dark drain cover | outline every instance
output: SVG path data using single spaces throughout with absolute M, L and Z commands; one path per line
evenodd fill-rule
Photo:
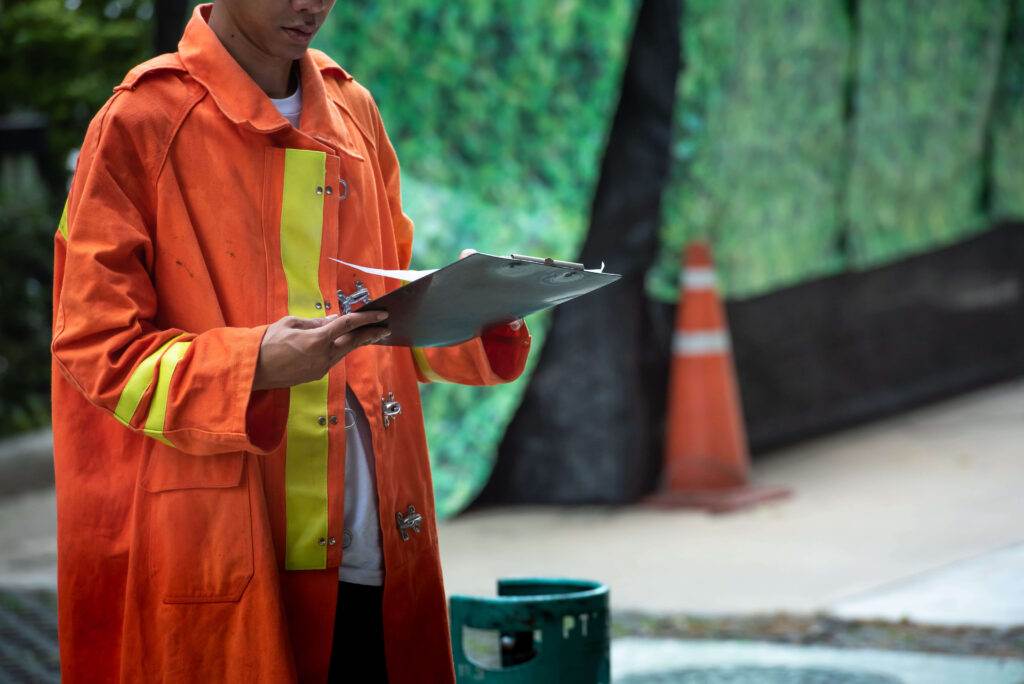
M 57 614 L 55 594 L 51 591 L 43 591 L 0 589 L 0 682 L 44 684 L 59 681 L 59 661 L 57 641 Z
M 807 668 L 738 666 L 734 667 L 691 668 L 660 673 L 628 676 L 617 680 L 617 684 L 902 684 L 902 680 L 888 675 L 866 672 L 856 672 L 818 668 Z

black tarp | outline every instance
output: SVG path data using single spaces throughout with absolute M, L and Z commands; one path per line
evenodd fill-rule
M 577 261 L 590 265 L 606 262 L 608 271 L 622 274 L 622 279 L 593 296 L 560 306 L 553 313 L 552 326 L 528 389 L 500 447 L 494 474 L 477 501 L 626 502 L 647 490 L 656 466 L 648 455 L 660 451 L 661 417 L 664 412 L 665 365 L 670 333 L 663 306 L 648 301 L 643 281 L 657 250 L 661 194 L 667 178 L 676 78 L 679 72 L 681 3 L 676 0 L 645 0 L 639 10 L 617 110 L 610 134 L 593 203 L 588 235 Z
M 749 300 L 728 303 L 727 307 L 750 442 L 755 450 L 763 450 L 802 438 L 893 413 L 930 401 L 1024 373 L 1024 223 L 1000 225 L 968 241 L 867 271 L 843 274 L 803 284 Z
M 513 503 L 574 504 L 621 504 L 637 500 L 655 487 L 661 467 L 666 389 L 675 306 L 652 302 L 645 294 L 644 278 L 657 248 L 661 193 L 667 178 L 676 78 L 679 68 L 681 6 L 675 2 L 646 0 L 639 13 L 619 105 L 604 158 L 587 239 L 578 261 L 593 264 L 603 260 L 624 278 L 600 294 L 557 308 L 532 381 L 501 445 L 492 478 L 474 505 Z M 761 296 L 726 303 L 749 441 L 755 455 L 794 441 L 888 415 L 1024 373 L 1024 223 L 998 224 L 966 241 L 875 268 L 814 280 Z

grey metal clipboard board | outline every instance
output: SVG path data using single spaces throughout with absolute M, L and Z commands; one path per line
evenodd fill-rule
M 508 322 L 579 297 L 618 280 L 620 275 L 586 270 L 579 264 L 516 255 L 505 257 L 474 253 L 367 303 L 357 310 L 365 311 L 386 310 L 389 314 L 387 324 L 392 334 L 378 345 L 430 347 L 455 344 L 476 337 L 488 326 Z

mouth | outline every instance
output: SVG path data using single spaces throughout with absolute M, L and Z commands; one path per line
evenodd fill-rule
M 315 27 L 306 25 L 300 26 L 286 26 L 282 27 L 283 32 L 294 42 L 302 44 L 308 44 L 312 39 L 315 33 Z

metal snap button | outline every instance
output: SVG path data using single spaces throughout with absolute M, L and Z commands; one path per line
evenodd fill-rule
M 331 425 L 337 425 L 338 423 L 338 416 L 334 415 L 333 415 L 329 417 L 329 421 Z
M 335 537 L 332 536 L 327 538 L 327 544 L 331 546 L 335 545 L 336 541 Z
M 315 193 L 315 194 L 319 196 L 323 194 L 324 190 L 325 189 L 321 186 L 316 186 Z
M 404 542 L 409 539 L 409 529 L 418 533 L 421 531 L 422 515 L 417 512 L 413 505 L 409 505 L 404 515 L 400 512 L 396 512 L 396 525 Z
M 318 310 L 322 309 L 323 306 L 321 302 L 315 302 L 314 307 L 314 308 Z
M 408 541 L 410 537 L 409 530 L 413 530 L 417 533 L 421 533 L 421 527 L 423 520 L 422 515 L 416 511 L 413 505 L 409 505 L 405 514 L 401 512 L 396 512 L 396 525 L 401 537 L 402 541 Z
M 383 422 L 384 427 L 388 428 L 393 420 L 401 413 L 402 409 L 401 404 L 394 400 L 394 395 L 392 391 L 385 397 L 381 397 Z
M 332 195 L 332 187 L 330 186 L 326 186 L 325 191 L 328 196 Z
M 326 310 L 330 310 L 331 306 L 331 303 L 328 301 L 324 303 L 324 306 Z
M 327 540 L 322 537 L 318 539 L 318 545 L 322 546 L 326 546 L 327 544 Z
M 317 423 L 321 426 L 325 426 L 327 423 L 327 418 L 324 416 L 319 416 L 317 419 Z
M 348 314 L 352 312 L 353 307 L 358 304 L 367 304 L 370 300 L 370 293 L 361 281 L 357 280 L 354 282 L 355 290 L 352 295 L 345 295 L 343 290 L 338 290 L 337 292 L 339 303 L 344 314 Z

